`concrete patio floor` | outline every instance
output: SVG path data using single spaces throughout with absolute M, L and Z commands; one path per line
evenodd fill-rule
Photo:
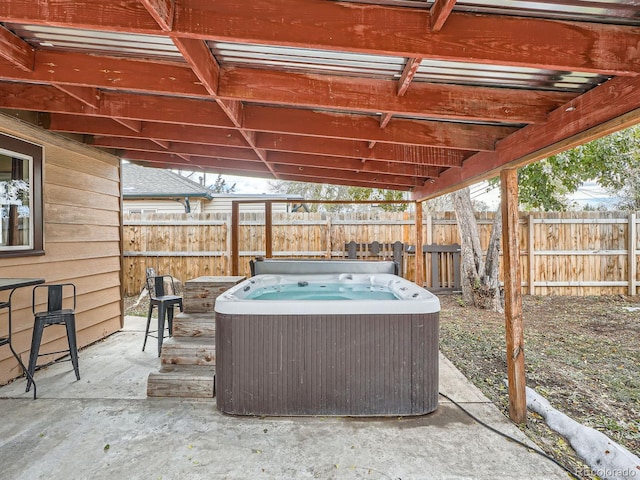
M 326 417 L 278 418 L 234 417 L 219 413 L 214 400 L 189 400 L 146 397 L 146 379 L 149 372 L 159 370 L 159 361 L 152 347 L 141 353 L 145 319 L 127 316 L 124 329 L 105 340 L 80 351 L 80 381 L 76 381 L 69 362 L 59 363 L 36 372 L 38 399 L 25 392 L 24 377 L 0 388 L 0 405 L 3 421 L 0 425 L 0 466 L 2 479 L 229 479 L 329 479 L 567 479 L 567 474 L 553 463 L 479 425 L 450 402 L 442 399 L 436 412 L 425 416 L 408 418 L 360 418 Z M 442 355 L 440 365 L 440 390 L 493 427 L 523 441 L 527 438 Z

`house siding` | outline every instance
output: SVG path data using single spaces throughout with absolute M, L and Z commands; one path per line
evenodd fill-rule
M 0 257 L 0 277 L 42 277 L 49 283 L 72 282 L 77 286 L 76 322 L 78 347 L 86 346 L 120 329 L 122 324 L 121 269 L 121 237 L 120 162 L 118 158 L 2 114 L 0 114 L 0 132 L 43 146 L 44 255 L 7 258 Z M 26 363 L 28 357 L 32 332 L 31 289 L 24 288 L 16 291 L 13 297 L 13 346 Z M 0 385 L 23 373 L 8 348 L 0 348 Z M 40 352 L 54 351 L 66 348 L 66 335 L 63 327 L 52 327 L 45 332 Z M 6 312 L 0 312 L 0 328 L 6 328 Z M 43 364 L 54 358 L 41 358 Z M 9 292 L 1 292 L 3 300 Z M 79 365 L 82 371 L 82 353 Z
M 138 210 L 149 211 L 149 213 L 185 213 L 185 209 L 184 204 L 172 199 L 156 200 L 151 199 L 147 200 L 143 200 L 125 199 L 123 203 L 124 212 L 127 213 L 133 210 Z M 190 200 L 191 213 L 200 213 L 201 209 L 200 200 Z

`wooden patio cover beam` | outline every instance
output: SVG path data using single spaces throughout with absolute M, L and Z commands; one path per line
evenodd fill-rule
M 278 169 L 286 173 L 303 172 L 308 168 L 336 171 L 331 175 L 323 175 L 327 177 L 360 178 L 369 174 L 377 175 L 381 181 L 407 186 L 422 185 L 426 179 L 438 176 L 440 168 L 426 165 L 409 165 L 398 163 L 375 161 L 371 160 L 364 162 L 356 158 L 341 158 L 299 154 L 295 153 L 271 152 L 269 156 L 270 171 Z M 216 157 L 213 150 L 207 154 L 201 151 L 199 155 L 169 153 L 157 148 L 153 150 L 126 150 L 121 156 L 128 160 L 143 160 L 151 162 L 169 162 L 176 161 L 175 157 L 180 156 L 192 165 L 208 165 L 215 160 L 219 165 L 230 167 L 244 165 L 248 170 L 256 171 L 254 163 L 260 164 L 261 160 L 223 157 Z
M 256 145 L 268 152 L 285 152 L 324 155 L 338 158 L 345 157 L 369 160 L 380 160 L 399 163 L 448 167 L 461 167 L 464 159 L 473 153 L 460 150 L 452 150 L 440 148 L 416 146 L 403 146 L 391 144 L 378 143 L 372 150 L 361 141 L 336 139 L 277 134 L 257 133 Z M 69 123 L 65 126 L 60 125 L 57 118 L 66 116 L 52 115 L 52 124 L 58 126 L 55 130 L 94 135 L 92 143 L 96 146 L 108 148 L 155 151 L 156 147 L 143 138 L 123 138 L 119 131 L 113 130 L 109 136 L 105 130 L 92 129 L 92 119 L 72 118 L 75 128 Z M 249 148 L 221 147 L 215 142 L 208 143 L 206 138 L 193 138 L 176 136 L 170 139 L 172 152 L 198 155 L 194 152 L 223 151 L 227 153 L 223 154 L 214 153 L 209 155 L 227 158 L 250 159 L 258 159 Z
M 200 157 L 212 157 L 232 159 L 258 161 L 260 160 L 251 148 L 245 148 L 231 147 L 216 145 L 209 145 L 194 143 L 186 143 L 178 141 L 174 141 L 166 142 L 167 148 L 161 148 L 152 140 L 118 137 L 120 136 L 108 137 L 103 136 L 101 137 L 94 137 L 91 144 L 98 147 L 110 148 L 120 150 L 124 150 L 150 152 L 165 152 L 169 148 L 172 153 Z
M 0 78 L 32 82 L 66 85 L 73 87 L 90 87 L 190 97 L 217 98 L 229 117 L 241 119 L 228 101 L 245 101 L 376 113 L 382 111 L 390 114 L 419 116 L 433 118 L 519 123 L 539 123 L 544 121 L 548 112 L 574 98 L 575 93 L 511 88 L 498 88 L 414 82 L 407 94 L 408 87 L 421 59 L 410 59 L 400 81 L 325 75 L 316 75 L 249 68 L 220 68 L 206 45 L 201 40 L 175 39 L 192 68 L 164 62 L 93 55 L 71 52 L 37 51 L 33 70 L 25 71 L 7 63 L 0 62 Z
M 4 27 L 0 24 L 0 58 L 3 58 L 22 71 L 30 72 L 34 67 L 35 59 L 35 51 L 33 47 Z
M 190 67 L 211 96 L 215 97 L 221 109 L 239 129 L 240 133 L 257 155 L 265 164 L 271 173 L 275 175 L 271 167 L 266 161 L 266 153 L 256 147 L 253 134 L 242 129 L 241 102 L 234 100 L 228 102 L 220 98 L 218 94 L 220 71 L 220 66 L 204 41 L 200 39 L 182 38 L 171 34 L 172 40 Z M 163 31 L 171 32 L 175 11 L 175 2 L 171 0 L 141 0 L 143 5 L 157 22 Z
M 451 14 L 454 6 L 457 0 L 435 0 L 433 4 L 430 9 L 430 13 L 431 17 L 430 22 L 432 31 L 437 32 L 441 30 L 450 14 Z
M 385 162 L 367 162 L 367 167 L 356 159 L 343 159 L 342 164 L 334 163 L 323 163 L 322 158 L 312 157 L 306 162 L 299 158 L 304 155 L 288 154 L 280 154 L 271 162 L 269 171 L 274 171 L 306 177 L 317 177 L 323 179 L 359 180 L 372 182 L 376 181 L 393 186 L 411 187 L 423 184 L 428 175 L 436 173 L 428 170 L 436 167 L 419 168 L 411 172 L 401 170 L 389 169 Z M 215 165 L 228 168 L 245 168 L 250 171 L 264 171 L 262 161 L 219 158 L 208 156 L 200 156 L 196 159 L 188 156 L 184 163 L 188 165 L 196 164 L 203 166 L 211 166 Z M 121 157 L 130 160 L 142 160 L 150 162 L 169 163 L 183 163 L 175 154 L 159 152 L 139 151 L 125 151 Z
M 225 41 L 349 51 L 413 58 L 436 58 L 444 60 L 511 65 L 624 75 L 640 74 L 640 57 L 636 53 L 640 28 L 604 24 L 452 12 L 447 19 L 446 28 L 434 33 L 425 28 L 425 15 L 430 25 L 430 14 L 416 9 L 334 2 L 323 0 L 276 0 L 269 2 L 239 2 L 235 0 L 184 0 L 176 4 L 171 36 Z M 100 0 L 75 1 L 70 16 L 68 3 L 52 0 L 11 0 L 0 2 L 0 21 L 9 22 L 160 35 L 166 35 L 141 2 L 104 2 Z M 274 19 L 277 19 L 278 28 L 274 28 Z
M 135 159 L 136 163 L 157 168 L 180 169 L 187 168 L 226 174 L 265 178 L 269 178 L 271 172 L 260 162 L 252 162 L 250 166 L 216 159 L 212 159 L 199 165 L 194 165 L 175 155 L 169 158 L 153 160 L 143 159 Z M 359 177 L 355 179 L 332 175 L 325 175 L 324 171 L 315 170 L 307 173 L 317 182 L 329 183 L 337 185 L 356 186 L 368 188 L 380 188 L 380 181 Z M 299 176 L 297 172 L 289 173 L 295 169 L 283 165 L 279 169 L 279 180 L 299 181 Z M 411 190 L 412 185 L 390 183 L 389 188 L 407 191 Z
M 433 182 L 414 190 L 413 195 L 414 200 L 423 200 L 457 190 L 467 185 L 496 176 L 504 168 L 519 168 L 528 164 L 640 122 L 640 76 L 638 77 L 617 77 L 593 89 L 550 114 L 548 122 L 542 125 L 530 125 L 519 130 L 498 143 L 494 152 L 480 152 L 467 159 L 462 169 L 449 169 Z
M 109 117 L 85 117 L 77 115 L 59 114 L 50 114 L 46 120 L 45 127 L 51 130 L 68 133 L 90 134 L 97 136 L 119 137 L 126 139 L 153 139 L 171 142 L 177 141 L 203 145 L 214 145 L 244 148 L 250 148 L 237 130 L 233 129 L 190 125 L 181 125 L 166 123 L 159 123 L 142 121 L 142 131 L 138 133 L 116 124 Z M 114 145 L 103 145 L 112 148 L 119 148 Z
M 243 128 L 250 131 L 297 134 L 302 135 L 393 143 L 451 148 L 465 150 L 493 150 L 497 141 L 513 132 L 516 128 L 488 125 L 475 125 L 446 122 L 400 119 L 392 119 L 385 129 L 380 129 L 378 121 L 374 116 L 339 114 L 298 109 L 244 105 Z M 202 100 L 119 93 L 103 92 L 100 107 L 96 110 L 88 111 L 85 105 L 52 87 L 6 82 L 0 82 L 0 108 L 6 108 L 126 119 L 183 125 L 229 128 L 236 128 L 229 118 L 213 100 L 208 102 Z

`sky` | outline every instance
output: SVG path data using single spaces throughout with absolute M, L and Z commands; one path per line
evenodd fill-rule
M 233 193 L 250 193 L 255 194 L 270 193 L 269 182 L 271 180 L 249 177 L 244 177 L 228 175 L 223 175 L 223 178 L 229 186 L 236 184 L 236 187 Z M 214 178 L 211 180 L 215 180 L 215 176 Z

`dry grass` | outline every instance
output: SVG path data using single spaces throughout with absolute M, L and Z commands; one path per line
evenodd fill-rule
M 583 424 L 601 431 L 637 455 L 640 450 L 640 312 L 631 310 L 640 306 L 636 298 L 617 296 L 596 297 L 523 297 L 527 385 L 548 399 L 554 407 Z M 441 351 L 507 415 L 508 396 L 504 381 L 506 374 L 504 315 L 463 306 L 459 297 L 442 295 L 441 328 Z M 531 413 L 525 431 L 535 442 L 561 462 L 576 471 L 589 472 L 564 439 L 550 430 L 538 415 Z M 583 473 L 581 478 L 596 479 L 595 475 Z

